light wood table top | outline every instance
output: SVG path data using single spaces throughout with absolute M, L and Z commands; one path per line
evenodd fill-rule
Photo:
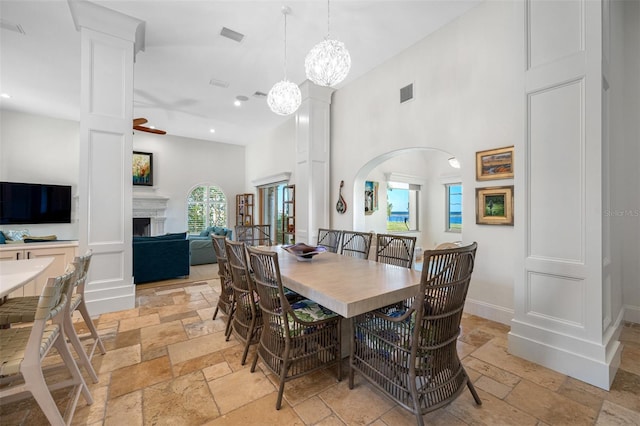
M 400 267 L 328 252 L 317 255 L 309 262 L 298 261 L 295 256 L 287 252 L 280 246 L 262 247 L 260 249 L 277 252 L 283 284 L 292 290 L 326 307 L 346 318 L 352 317 L 414 296 L 420 282 L 422 272 Z
M 38 257 L 38 258 L 19 260 L 9 260 L 0 262 L 0 297 L 4 297 L 34 279 L 53 263 L 54 257 Z

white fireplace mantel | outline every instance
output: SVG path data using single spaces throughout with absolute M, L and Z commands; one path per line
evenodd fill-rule
M 166 218 L 166 211 L 169 198 L 164 196 L 145 194 L 138 194 L 134 193 L 132 202 L 133 214 L 133 218 L 150 218 L 150 233 L 152 236 L 157 235 L 161 235 L 165 233 L 164 229 L 164 225 Z

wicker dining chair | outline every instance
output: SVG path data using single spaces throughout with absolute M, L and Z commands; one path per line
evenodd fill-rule
M 376 261 L 383 263 L 410 268 L 413 263 L 415 246 L 417 238 L 412 236 L 405 236 L 386 234 L 377 234 Z
M 255 284 L 259 298 L 258 303 L 262 311 L 263 327 L 259 345 L 251 367 L 251 372 L 254 372 L 259 358 L 272 373 L 279 377 L 279 385 L 276 409 L 280 410 L 285 382 L 323 368 L 337 366 L 337 378 L 341 381 L 341 317 L 335 313 L 308 299 L 303 300 L 290 304 L 285 295 L 276 252 L 268 252 L 252 247 L 247 247 L 251 266 L 254 272 Z
M 217 304 L 212 319 L 215 320 L 219 311 L 227 316 L 227 320 L 225 330 L 225 336 L 228 341 L 231 333 L 231 326 L 235 308 L 231 274 L 228 263 L 225 241 L 227 240 L 226 236 L 211 235 L 213 248 L 217 257 L 218 273 L 221 285 L 221 289 Z
M 38 302 L 31 326 L 0 329 L 0 401 L 8 402 L 31 394 L 34 398 L 51 425 L 61 425 L 70 424 L 81 393 L 88 404 L 94 403 L 92 397 L 66 342 L 65 321 L 60 317 L 68 314 L 68 303 L 77 274 L 75 268 L 68 268 L 62 276 L 49 278 L 38 298 Z M 55 348 L 72 377 L 68 378 L 62 375 L 60 380 L 49 378 L 45 381 L 43 366 L 43 361 L 51 348 Z M 66 388 L 71 386 L 75 388 L 63 417 L 57 406 L 50 389 Z
M 444 249 L 455 248 L 460 247 L 462 243 L 461 241 L 456 241 L 458 242 L 446 242 L 438 244 L 435 248 L 437 250 Z
M 340 250 L 340 254 L 347 255 L 363 259 L 368 259 L 371 246 L 371 242 L 373 237 L 373 233 L 349 231 L 342 231 L 342 244 Z
M 327 248 L 327 250 L 334 253 L 338 253 L 338 252 L 342 237 L 342 231 L 338 230 L 319 228 L 318 230 L 317 245 L 320 246 L 321 245 Z
M 420 286 L 415 296 L 401 304 L 389 306 L 353 318 L 353 337 L 350 357 L 349 388 L 354 387 L 354 373 L 357 372 L 404 408 L 414 413 L 419 425 L 424 425 L 422 415 L 446 405 L 453 401 L 467 386 L 478 406 L 482 403 L 458 357 L 456 347 L 464 304 L 473 268 L 477 243 L 468 246 L 442 250 L 426 250 Z
M 262 225 L 238 225 L 235 227 L 236 241 L 243 242 L 247 245 L 256 246 L 268 246 L 272 245 L 271 230 L 271 226 L 267 224 Z
M 232 331 L 236 337 L 244 344 L 244 349 L 241 361 L 241 365 L 245 364 L 248 352 L 251 345 L 259 342 L 261 331 L 263 326 L 262 319 L 262 312 L 257 305 L 255 287 L 248 265 L 245 243 L 225 240 L 228 263 L 232 278 L 232 285 L 234 296 L 235 308 L 232 323 Z
M 98 383 L 99 379 L 91 363 L 97 345 L 103 354 L 107 353 L 93 321 L 90 316 L 85 303 L 84 290 L 93 251 L 89 250 L 82 256 L 76 256 L 72 263 L 76 272 L 70 289 L 69 304 L 65 306 L 65 312 L 60 318 L 64 321 L 65 333 L 78 356 L 78 364 L 86 370 L 94 383 Z M 9 298 L 0 307 L 0 326 L 11 326 L 11 324 L 33 322 L 38 308 L 40 296 L 25 296 L 23 297 Z M 73 314 L 77 309 L 80 313 L 93 338 L 93 342 L 90 348 L 86 351 L 73 324 Z

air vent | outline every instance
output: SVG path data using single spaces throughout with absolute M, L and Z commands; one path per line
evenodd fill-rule
M 223 27 L 220 33 L 221 36 L 225 37 L 240 43 L 244 39 L 244 35 L 238 32 L 237 32 L 225 27 Z
M 219 80 L 212 78 L 209 83 L 211 85 L 223 88 L 228 88 L 229 86 L 229 82 L 225 81 Z
M 24 35 L 25 33 L 22 27 L 18 24 L 16 24 L 0 19 L 0 28 L 19 33 Z
M 413 84 L 410 84 L 400 89 L 400 103 L 403 103 L 413 99 Z
M 252 95 L 257 98 L 262 98 L 267 97 L 267 94 L 263 92 L 259 91 L 257 91 Z

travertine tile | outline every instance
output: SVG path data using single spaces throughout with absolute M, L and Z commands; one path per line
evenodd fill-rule
M 512 388 L 501 383 L 493 379 L 486 376 L 482 376 L 474 383 L 475 387 L 483 390 L 487 392 L 500 399 L 503 399 L 511 392 Z
M 415 415 L 407 410 L 399 406 L 398 405 L 384 414 L 380 418 L 384 425 L 403 426 L 414 426 L 417 420 Z M 422 416 L 425 424 L 431 426 L 462 426 L 466 424 L 443 409 L 439 409 L 426 414 Z
M 325 418 L 316 424 L 316 426 L 345 426 L 345 423 L 340 420 L 336 415 L 332 415 L 330 416 Z
M 188 293 L 208 293 L 213 292 L 213 288 L 207 283 L 201 283 L 198 285 L 199 284 L 188 286 L 190 287 L 185 287 L 185 292 Z
M 596 422 L 596 425 L 601 426 L 605 426 L 640 425 L 640 413 L 636 411 L 633 411 L 608 401 L 604 401 L 602 408 Z
M 133 330 L 125 331 L 117 333 L 115 337 L 109 341 L 102 340 L 107 350 L 111 350 L 140 344 L 140 329 L 135 329 Z
M 142 405 L 143 397 L 142 391 L 136 391 L 117 398 L 111 398 L 108 402 L 104 426 L 138 425 L 142 425 L 143 423 Z
M 607 395 L 607 391 L 570 377 L 565 381 L 558 391 L 558 394 L 565 396 L 579 403 L 589 407 L 595 410 L 600 410 L 604 399 Z
M 93 322 L 97 325 L 111 322 L 115 321 L 119 321 L 123 319 L 131 318 L 139 316 L 139 308 L 134 308 L 132 309 L 101 314 L 98 319 Z
M 495 343 L 494 339 L 472 353 L 474 357 L 504 370 L 552 390 L 557 390 L 565 380 L 566 376 L 549 369 L 536 364 L 514 356 L 508 353 L 506 348 L 499 343 Z
M 640 412 L 640 376 L 633 374 L 619 368 L 610 390 L 605 399 L 632 410 Z
M 295 411 L 306 424 L 315 424 L 332 414 L 331 410 L 318 396 L 314 396 L 301 403 L 294 408 Z
M 295 379 L 287 382 L 284 389 L 284 398 L 294 407 L 303 401 L 337 384 L 336 367 L 330 369 L 320 370 L 315 372 Z M 276 379 L 276 388 L 278 382 Z
M 117 397 L 133 391 L 147 387 L 157 383 L 169 380 L 173 377 L 171 373 L 168 357 L 163 357 L 118 369 L 112 373 L 110 392 L 110 397 Z
M 626 345 L 623 349 L 621 360 L 620 368 L 636 375 L 640 375 L 640 345 L 637 347 L 630 345 Z
M 197 315 L 195 312 L 200 309 L 211 307 L 210 306 L 209 302 L 205 300 L 198 300 L 195 301 L 177 305 L 172 305 L 164 306 L 157 308 L 157 312 L 160 318 L 167 317 L 178 314 L 188 312 L 194 311 L 193 316 Z
M 201 320 L 201 317 L 193 317 L 186 319 L 182 320 L 183 325 L 188 337 L 191 338 L 207 335 L 216 332 L 220 331 L 224 331 L 226 326 L 224 322 L 220 319 L 212 320 L 210 318 L 205 320 Z
M 207 383 L 202 372 L 198 371 L 148 387 L 143 390 L 144 402 L 143 406 L 144 420 L 144 425 L 199 425 L 218 417 L 219 413 L 207 386 Z
M 348 380 L 344 380 L 321 393 L 320 396 L 325 403 L 347 424 L 367 424 L 373 421 L 392 408 L 394 404 L 387 398 L 381 394 L 372 390 L 367 384 L 363 383 L 363 379 L 359 378 L 355 383 L 353 391 L 348 388 Z
M 151 326 L 141 329 L 141 342 L 143 350 L 148 350 L 169 345 L 173 343 L 184 341 L 188 339 L 181 321 L 173 321 L 171 322 Z
M 300 426 L 305 424 L 285 401 L 280 410 L 275 410 L 275 404 L 278 393 L 274 392 L 257 399 L 212 421 L 206 423 L 202 426 L 260 426 L 273 425 Z
M 265 375 L 258 371 L 251 373 L 249 369 L 244 369 L 208 382 L 210 390 L 220 410 L 221 414 L 226 414 L 248 403 L 268 394 L 276 391 L 276 389 L 266 377 Z
M 94 358 L 93 365 L 97 372 L 101 373 L 110 372 L 120 368 L 140 363 L 141 359 L 141 352 L 140 345 L 134 345 L 108 351 L 104 356 Z
M 79 403 L 74 414 L 72 425 L 85 425 L 98 422 L 102 423 L 105 416 L 109 386 L 102 386 L 100 387 L 91 389 L 90 391 L 94 401 L 92 405 L 87 405 Z M 3 419 L 0 422 L 6 425 L 10 424 Z
M 483 345 L 495 337 L 494 335 L 478 329 L 473 329 L 469 331 L 465 328 L 465 332 L 460 334 L 459 340 L 473 346 L 479 347 Z
M 168 345 L 169 356 L 173 364 L 178 364 L 188 360 L 209 354 L 225 348 L 232 344 L 237 344 L 237 342 L 226 342 L 225 337 L 223 332 L 218 332 L 208 335 Z
M 498 382 L 503 384 L 512 388 L 521 380 L 521 378 L 502 369 L 493 365 L 484 362 L 476 358 L 473 355 L 465 358 L 462 362 L 464 366 L 477 371 L 482 374 L 495 380 Z
M 201 294 L 203 293 L 184 293 L 186 294 L 182 294 L 175 296 L 173 296 L 173 303 L 176 304 L 180 304 L 187 303 L 195 301 L 205 300 L 203 295 Z
M 221 377 L 233 373 L 227 362 L 221 362 L 216 364 L 215 364 L 205 368 L 201 370 L 205 376 L 206 380 L 209 381 L 217 379 Z
M 156 313 L 137 317 L 127 318 L 120 321 L 119 331 L 121 332 L 146 327 L 151 325 L 155 325 L 160 323 L 160 318 Z
M 522 410 L 549 424 L 576 424 L 580 425 L 591 424 L 595 421 L 598 411 L 594 409 L 578 403 L 566 397 L 548 389 L 525 380 L 523 380 L 517 385 L 505 399 L 509 404 Z
M 172 363 L 172 371 L 175 376 L 185 375 L 220 363 L 226 361 L 220 350 L 212 353 L 189 359 L 180 363 Z
M 537 424 L 537 419 L 533 416 L 516 407 L 509 404 L 480 389 L 476 388 L 478 394 L 482 402 L 482 406 L 478 406 L 469 391 L 465 389 L 458 398 L 444 408 L 448 413 L 468 424 L 499 425 L 504 425 L 533 426 Z
M 457 352 L 460 359 L 462 359 L 466 357 L 477 349 L 478 348 L 474 346 L 458 340 L 456 344 Z

